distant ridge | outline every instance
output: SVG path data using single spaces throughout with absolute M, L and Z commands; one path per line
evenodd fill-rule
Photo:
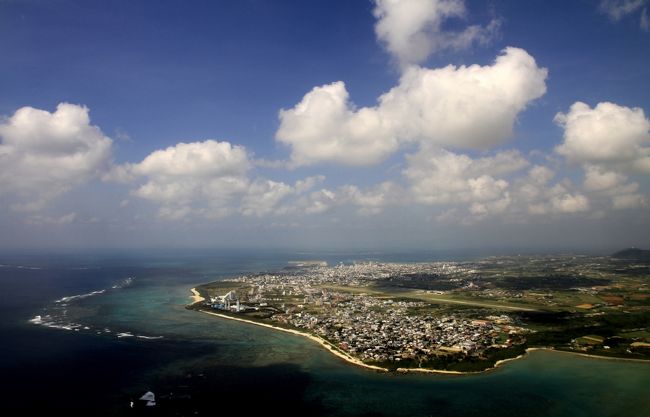
M 646 250 L 635 248 L 628 248 L 617 252 L 611 255 L 611 257 L 621 259 L 628 259 L 635 260 L 650 261 L 650 250 Z

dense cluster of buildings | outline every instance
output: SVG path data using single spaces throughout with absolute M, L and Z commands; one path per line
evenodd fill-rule
M 242 284 L 239 290 L 211 298 L 210 302 L 213 308 L 239 312 L 254 310 L 265 314 L 270 320 L 306 330 L 330 341 L 343 350 L 365 361 L 401 361 L 407 359 L 425 358 L 432 355 L 462 354 L 479 356 L 490 346 L 511 344 L 509 336 L 524 330 L 513 325 L 507 315 L 479 320 L 453 315 L 432 315 L 428 303 L 417 301 L 394 300 L 375 296 L 358 291 L 343 291 L 343 287 L 366 287 L 376 280 L 415 274 L 467 274 L 473 272 L 458 264 L 441 262 L 424 264 L 399 264 L 365 263 L 328 267 L 318 264 L 303 268 L 290 269 L 276 273 L 266 273 L 240 277 L 233 280 Z
M 450 262 L 416 263 L 403 264 L 395 263 L 363 262 L 351 264 L 340 264 L 333 267 L 329 267 L 320 263 L 303 268 L 288 269 L 275 273 L 268 273 L 242 276 L 234 279 L 236 281 L 265 285 L 283 285 L 298 286 L 308 284 L 313 286 L 320 285 L 365 286 L 375 281 L 383 279 L 416 275 L 437 275 L 447 277 L 458 276 L 458 280 L 477 271 L 468 265 Z
M 413 310 L 427 305 L 422 302 L 383 300 L 364 295 L 355 295 L 351 300 L 340 303 L 334 308 L 325 310 L 319 314 L 304 312 L 274 315 L 272 319 L 308 330 L 336 344 L 343 350 L 366 361 L 400 361 L 406 359 L 421 359 L 433 355 L 463 354 L 480 356 L 484 350 L 496 344 L 503 333 L 511 334 L 522 330 L 509 324 L 510 319 L 506 316 L 484 320 L 472 320 L 453 315 L 435 316 L 424 314 L 413 314 Z

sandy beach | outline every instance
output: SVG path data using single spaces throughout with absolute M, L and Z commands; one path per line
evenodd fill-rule
M 198 310 L 204 313 L 231 320 L 238 321 L 272 329 L 305 337 L 319 344 L 331 353 L 344 360 L 354 365 L 377 371 L 385 372 L 389 371 L 385 368 L 366 364 L 355 358 L 342 352 L 336 348 L 329 342 L 316 336 L 296 330 L 284 328 L 267 324 L 230 316 L 213 312 L 202 310 Z
M 528 352 L 538 350 L 545 350 L 550 351 L 572 355 L 580 356 L 592 359 L 608 360 L 613 361 L 624 361 L 629 362 L 644 363 L 648 364 L 650 361 L 642 359 L 628 358 L 621 358 L 609 356 L 602 356 L 584 353 L 556 349 L 544 347 L 540 347 L 538 348 L 529 348 L 526 350 L 528 354 Z
M 375 371 L 385 372 L 389 372 L 388 369 L 367 364 L 356 358 L 344 353 L 336 348 L 329 342 L 314 335 L 296 330 L 284 328 L 267 324 L 230 316 L 214 312 L 199 310 L 204 313 L 226 319 L 242 322 L 272 329 L 305 337 L 319 344 L 331 353 L 351 364 Z M 426 373 L 450 375 L 466 375 L 477 374 L 493 370 L 506 363 L 513 360 L 520 359 L 526 355 L 521 355 L 517 357 L 499 361 L 495 363 L 494 367 L 482 371 L 472 372 L 468 372 L 440 370 L 425 368 L 397 368 L 395 372 L 402 373 Z M 531 348 L 534 350 L 537 348 Z
M 289 333 L 305 337 L 319 344 L 331 353 L 351 364 L 372 370 L 383 372 L 389 372 L 388 369 L 377 366 L 367 364 L 337 349 L 329 342 L 314 335 L 303 332 L 297 330 L 289 329 L 230 316 L 213 312 L 202 310 L 198 310 L 204 313 L 231 320 L 238 321 Z M 395 372 L 404 373 L 428 373 L 452 375 L 468 375 L 481 373 L 486 371 L 470 372 L 466 372 L 442 370 L 423 368 L 398 368 Z M 522 357 L 523 355 L 519 357 L 497 362 L 494 367 L 485 371 L 493 370 L 502 363 Z
M 478 374 L 493 371 L 509 362 L 518 360 L 526 357 L 531 352 L 540 350 L 556 352 L 585 357 L 592 359 L 608 360 L 632 362 L 643 363 L 650 363 L 646 360 L 629 358 L 621 358 L 592 355 L 584 353 L 560 350 L 547 347 L 533 347 L 531 348 L 527 348 L 524 354 L 514 357 L 497 361 L 493 367 L 486 369 L 482 371 L 470 372 L 448 371 L 423 368 L 398 368 L 397 371 L 405 373 L 412 372 L 427 373 L 450 374 L 462 375 L 473 374 Z
M 512 361 L 520 359 L 525 357 L 527 353 L 516 357 L 500 360 L 496 362 L 493 366 L 482 371 L 465 372 L 457 371 L 439 370 L 427 368 L 398 368 L 397 372 L 407 373 L 411 372 L 422 373 L 450 374 L 451 375 L 466 375 L 479 374 L 495 370 L 506 363 Z
M 367 364 L 356 358 L 343 352 L 327 341 L 317 336 L 308 333 L 245 319 L 203 310 L 197 310 L 203 313 L 230 320 L 242 322 L 284 332 L 293 334 L 307 338 L 317 343 L 334 355 L 342 359 L 351 364 L 375 371 L 385 372 L 389 372 L 389 369 L 377 366 Z M 585 353 L 563 351 L 544 347 L 537 347 L 533 348 L 527 348 L 525 353 L 516 357 L 500 360 L 495 363 L 493 367 L 486 369 L 482 371 L 468 372 L 441 370 L 426 368 L 397 368 L 395 372 L 402 373 L 426 373 L 450 375 L 470 375 L 493 371 L 509 362 L 525 358 L 529 352 L 540 350 L 544 350 L 564 353 L 596 359 L 615 360 L 638 362 L 648 363 L 647 361 L 634 359 L 609 357 L 585 354 Z M 193 303 L 199 302 L 204 300 L 196 289 L 191 288 Z
M 439 370 L 427 368 L 397 368 L 395 372 L 402 373 L 427 373 L 436 374 L 459 375 L 464 375 L 477 374 L 485 371 L 469 372 L 453 371 L 443 370 Z
M 197 288 L 193 288 L 191 289 L 192 295 L 190 296 L 192 299 L 192 304 L 199 302 L 201 302 L 205 300 L 205 298 L 201 296 L 199 292 L 195 289 Z

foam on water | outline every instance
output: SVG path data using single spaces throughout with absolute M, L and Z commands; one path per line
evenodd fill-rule
M 70 296 L 66 296 L 54 301 L 56 303 L 67 303 L 71 301 L 85 298 L 90 297 L 96 295 L 105 293 L 107 291 L 104 289 L 96 291 L 95 291 L 85 294 L 74 295 Z M 117 287 L 113 287 L 111 288 L 115 288 Z
M 68 307 L 82 300 L 112 292 L 118 290 L 124 289 L 132 285 L 135 277 L 128 277 L 118 283 L 107 288 L 93 291 L 88 293 L 71 295 L 62 297 L 54 301 L 43 310 L 48 314 L 39 314 L 28 320 L 29 323 L 49 328 L 79 332 L 79 331 L 90 332 L 97 334 L 112 334 L 119 339 L 131 337 L 143 340 L 155 340 L 162 339 L 163 336 L 136 335 L 129 331 L 121 330 L 113 330 L 107 327 L 95 328 L 88 324 L 83 324 L 71 319 L 68 314 L 69 310 Z

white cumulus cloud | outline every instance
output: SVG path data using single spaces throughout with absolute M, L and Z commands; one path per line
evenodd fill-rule
M 229 144 L 231 143 L 223 141 L 207 140 L 202 142 L 186 143 L 179 143 L 164 150 L 158 150 L 149 155 L 133 169 L 135 173 L 152 177 L 162 177 L 167 176 L 177 178 L 194 178 L 198 177 L 205 178 L 235 176 L 243 175 L 251 167 L 246 151 L 243 147 Z
M 292 147 L 292 164 L 297 165 L 307 165 L 322 161 L 334 161 L 349 165 L 369 165 L 382 160 L 398 148 L 397 138 L 392 134 L 389 120 L 382 119 L 376 108 L 362 108 L 357 110 L 349 101 L 349 96 L 343 82 L 336 82 L 331 84 L 313 88 L 293 109 L 279 111 L 281 124 L 276 134 L 278 140 Z
M 551 201 L 552 206 L 557 212 L 564 213 L 570 213 L 583 212 L 589 210 L 589 201 L 585 195 L 579 194 L 571 194 L 567 193 L 560 196 L 554 197 Z
M 584 186 L 586 190 L 593 191 L 602 191 L 611 189 L 621 184 L 627 180 L 626 176 L 616 172 L 604 170 L 600 167 L 592 165 L 585 166 L 585 177 Z
M 509 189 L 509 182 L 499 177 L 520 170 L 527 166 L 528 162 L 515 151 L 511 151 L 499 153 L 494 156 L 473 159 L 466 155 L 457 154 L 441 149 L 426 149 L 407 156 L 408 167 L 402 172 L 410 184 L 410 191 L 416 201 L 426 204 L 436 204 L 481 203 L 483 206 L 475 205 L 475 211 L 487 211 L 488 203 L 501 202 L 493 206 L 494 209 L 502 210 L 510 201 Z
M 10 117 L 0 122 L 0 195 L 12 202 L 12 208 L 19 210 L 37 210 L 43 208 L 48 202 L 75 187 L 94 179 L 108 169 L 112 155 L 112 140 L 103 134 L 99 128 L 90 124 L 89 111 L 86 107 L 62 102 L 54 112 L 28 107 L 20 108 Z
M 251 178 L 252 162 L 246 148 L 225 141 L 207 140 L 199 142 L 180 143 L 161 150 L 154 151 L 139 163 L 115 166 L 107 179 L 119 182 L 141 182 L 130 194 L 156 204 L 159 208 L 158 213 L 159 218 L 172 221 L 202 219 L 216 219 L 237 214 L 249 217 L 262 217 L 309 211 L 296 202 L 326 178 L 322 176 L 309 177 L 296 181 L 293 185 L 264 178 Z
M 375 0 L 374 15 L 377 19 L 375 30 L 377 37 L 402 66 L 422 62 L 432 53 L 446 49 L 464 49 L 475 43 L 485 44 L 491 40 L 498 31 L 499 21 L 494 20 L 484 27 L 475 24 L 460 31 L 450 31 L 443 29 L 443 23 L 450 18 L 463 18 L 467 15 L 464 0 Z
M 522 49 L 509 47 L 489 66 L 449 66 L 437 69 L 411 67 L 402 76 L 398 85 L 380 97 L 377 106 L 358 108 L 351 103 L 344 83 L 338 82 L 314 88 L 293 108 L 279 111 L 280 125 L 275 138 L 291 147 L 291 162 L 296 166 L 312 164 L 325 161 L 353 165 L 370 165 L 381 161 L 397 150 L 401 143 L 414 141 L 458 148 L 484 149 L 510 138 L 517 115 L 533 100 L 542 96 L 546 91 L 547 70 L 536 65 L 535 59 Z
M 246 192 L 249 186 L 248 171 L 251 165 L 246 150 L 240 146 L 234 146 L 225 141 L 207 140 L 202 142 L 180 143 L 162 150 L 154 151 L 139 163 L 121 166 L 119 170 L 126 178 L 145 178 L 145 183 L 133 191 L 133 195 L 160 204 L 159 216 L 176 221 L 193 213 L 208 217 L 221 217 L 232 212 L 232 201 Z
M 280 215 L 295 212 L 297 208 L 293 200 L 296 197 L 309 191 L 316 185 L 325 179 L 321 176 L 316 176 L 297 181 L 294 186 L 281 182 L 274 181 L 266 179 L 258 179 L 251 184 L 241 201 L 239 211 L 246 216 L 255 216 L 260 217 L 268 215 Z
M 631 108 L 608 102 L 601 102 L 593 108 L 583 102 L 575 102 L 567 113 L 558 113 L 555 117 L 555 122 L 564 128 L 564 142 L 555 149 L 558 153 L 566 157 L 572 162 L 613 165 L 625 169 L 633 168 L 641 171 L 650 172 L 650 147 L 646 146 L 650 141 L 650 121 L 645 116 L 643 109 L 639 108 Z
M 635 182 L 628 182 L 628 177 L 618 172 L 613 171 L 609 171 L 601 167 L 593 165 L 588 165 L 584 167 L 585 171 L 585 177 L 584 186 L 585 190 L 593 192 L 611 199 L 612 208 L 617 209 L 626 209 L 642 207 L 646 204 L 646 197 L 639 193 L 639 184 Z

